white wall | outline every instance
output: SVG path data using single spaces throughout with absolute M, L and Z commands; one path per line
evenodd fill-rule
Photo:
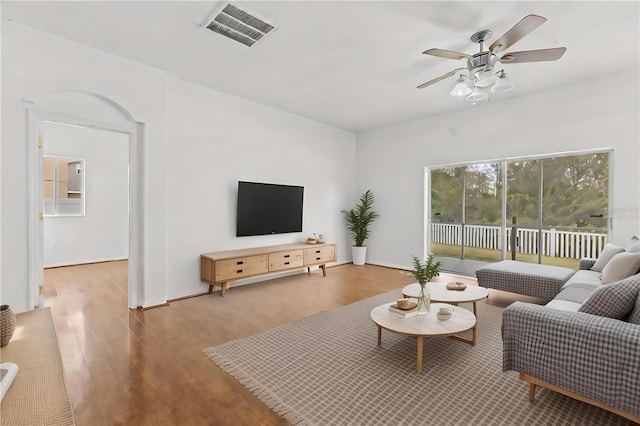
M 27 252 L 27 174 L 26 101 L 47 105 L 46 99 L 59 93 L 73 91 L 86 94 L 98 94 L 122 106 L 137 121 L 144 123 L 145 151 L 144 178 L 145 185 L 144 212 L 144 256 L 141 260 L 145 282 L 142 296 L 148 305 L 165 301 L 165 187 L 164 183 L 166 152 L 166 76 L 162 71 L 11 22 L 2 20 L 2 59 L 1 92 L 2 135 L 2 218 L 2 265 L 0 291 L 2 302 L 10 304 L 18 312 L 29 309 L 27 287 L 28 275 Z M 93 112 L 68 105 L 67 109 L 90 119 L 102 118 L 83 115 Z
M 207 289 L 199 278 L 199 254 L 213 251 L 302 241 L 312 233 L 327 233 L 330 241 L 338 243 L 338 262 L 350 260 L 350 245 L 339 210 L 352 206 L 354 195 L 355 134 L 176 79 L 168 78 L 168 136 L 167 199 L 170 203 L 167 212 L 167 258 L 172 267 L 167 269 L 167 293 L 169 298 L 201 292 Z M 238 180 L 297 185 L 304 186 L 303 233 L 236 238 L 235 234 L 236 194 Z
M 376 210 L 382 215 L 374 227 L 369 241 L 368 262 L 394 266 L 410 267 L 410 253 L 421 254 L 423 249 L 424 221 L 424 167 L 436 165 L 608 147 L 613 148 L 613 221 L 612 242 L 625 246 L 631 234 L 640 235 L 640 149 L 639 70 L 635 69 L 624 73 L 535 94 L 482 104 L 453 113 L 443 114 L 358 134 L 357 143 L 357 190 L 372 189 L 376 197 Z
M 355 134 L 171 78 L 162 71 L 11 22 L 2 21 L 2 30 L 2 176 L 2 261 L 0 297 L 18 312 L 29 309 L 27 286 L 27 194 L 26 99 L 43 108 L 63 108 L 65 113 L 93 120 L 100 107 L 86 109 L 84 100 L 75 101 L 67 92 L 96 94 L 118 104 L 144 126 L 144 253 L 142 264 L 145 285 L 141 295 L 143 306 L 156 305 L 170 299 L 205 291 L 207 287 L 199 280 L 199 254 L 209 251 L 301 241 L 310 233 L 327 232 L 330 241 L 338 243 L 338 261 L 344 262 L 350 259 L 346 232 L 339 212 L 355 202 Z M 304 233 L 257 237 L 235 238 L 235 188 L 239 179 L 305 185 Z
M 125 134 L 104 130 L 65 125 L 57 123 L 46 122 L 43 126 L 43 154 L 48 155 L 84 159 L 85 165 L 83 172 L 85 179 L 85 216 L 72 216 L 44 217 L 44 267 L 76 264 L 127 258 L 129 241 L 128 222 L 128 197 L 129 137 Z

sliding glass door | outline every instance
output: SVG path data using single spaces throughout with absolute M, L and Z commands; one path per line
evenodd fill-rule
M 434 255 L 491 261 L 508 259 L 576 268 L 580 257 L 597 257 L 606 242 L 608 223 L 609 189 L 609 151 L 577 155 L 554 156 L 458 165 L 430 169 L 430 212 L 429 223 L 431 251 Z
M 463 208 L 463 178 L 465 167 L 436 168 L 430 173 L 431 191 L 431 216 L 429 222 L 436 226 L 431 226 L 431 252 L 436 255 L 456 257 L 462 257 L 462 240 Z
M 505 207 L 506 211 L 506 240 L 507 252 L 504 258 L 534 263 L 539 263 L 540 210 L 541 176 L 541 160 L 524 160 L 522 161 L 510 161 L 505 163 L 507 178 L 507 194 Z
M 544 231 L 542 263 L 550 264 L 567 263 L 561 259 L 573 259 L 572 265 L 577 267 L 577 263 L 580 257 L 597 257 L 606 242 L 608 225 L 609 197 L 609 154 L 604 153 L 565 157 L 560 157 L 545 159 L 543 165 L 542 232 Z
M 502 168 L 500 163 L 481 163 L 467 166 L 464 175 L 464 214 L 462 240 L 463 253 L 465 258 L 493 261 L 501 260 L 502 252 L 501 229 L 502 183 Z

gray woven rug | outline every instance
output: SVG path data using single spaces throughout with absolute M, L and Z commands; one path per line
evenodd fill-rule
M 516 372 L 503 373 L 501 369 L 502 346 L 500 330 L 502 308 L 478 302 L 478 343 L 475 347 L 447 338 L 425 339 L 423 375 L 416 374 L 416 339 L 383 330 L 381 347 L 377 347 L 377 328 L 368 315 L 373 307 L 400 297 L 400 291 L 394 291 L 330 311 L 323 312 L 250 337 L 203 350 L 205 354 L 250 390 L 265 404 L 293 424 L 310 425 L 626 425 L 631 422 L 606 411 L 539 387 L 534 402 L 528 403 L 528 384 L 519 380 Z

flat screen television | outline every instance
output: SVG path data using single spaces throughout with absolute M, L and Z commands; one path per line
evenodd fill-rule
M 253 182 L 239 181 L 237 197 L 237 222 L 236 237 L 302 232 L 303 199 L 304 187 L 299 186 Z

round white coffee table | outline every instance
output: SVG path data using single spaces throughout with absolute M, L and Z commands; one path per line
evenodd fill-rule
M 474 285 L 467 285 L 464 290 L 450 290 L 446 289 L 447 283 L 441 282 L 430 282 L 426 284 L 426 288 L 429 292 L 431 301 L 449 303 L 455 305 L 462 303 L 473 303 L 473 314 L 477 316 L 477 311 L 476 302 L 488 297 L 488 289 L 486 288 Z M 420 292 L 420 286 L 417 282 L 406 286 L 401 291 L 404 297 L 417 298 Z M 474 346 L 476 345 L 476 328 L 474 325 L 471 340 L 460 338 L 458 339 Z
M 473 313 L 465 309 L 442 303 L 431 303 L 429 314 L 413 316 L 409 318 L 405 318 L 399 315 L 389 311 L 389 306 L 396 302 L 391 302 L 375 307 L 370 314 L 371 318 L 378 327 L 378 346 L 381 346 L 382 328 L 393 332 L 410 336 L 415 336 L 417 339 L 417 374 L 422 372 L 423 337 L 449 336 L 458 338 L 457 334 L 474 328 L 476 323 L 476 318 Z M 439 307 L 452 306 L 453 312 L 449 319 L 444 321 L 438 320 L 436 314 Z

